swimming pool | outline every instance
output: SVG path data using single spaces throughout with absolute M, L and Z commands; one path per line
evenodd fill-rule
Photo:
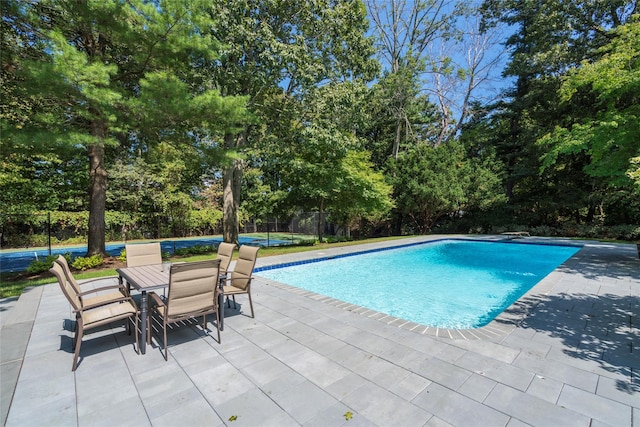
M 264 278 L 307 290 L 427 326 L 457 329 L 477 328 L 486 325 L 552 271 L 578 251 L 581 247 L 463 240 L 451 239 L 325 260 L 258 271 L 255 273 Z

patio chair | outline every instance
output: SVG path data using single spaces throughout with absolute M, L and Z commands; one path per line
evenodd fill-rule
M 129 334 L 131 334 L 131 330 L 128 321 L 133 321 L 135 329 L 137 326 L 139 313 L 138 308 L 132 298 L 121 294 L 119 300 L 112 300 L 109 304 L 102 303 L 90 305 L 86 303 L 82 295 L 76 292 L 75 288 L 67 278 L 62 267 L 59 263 L 54 262 L 50 270 L 56 277 L 63 293 L 71 305 L 75 315 L 76 321 L 73 338 L 75 350 L 72 365 L 72 371 L 76 371 L 83 336 L 86 330 L 123 320 L 127 320 L 126 327 Z M 138 353 L 139 344 L 138 339 L 138 334 L 135 332 L 136 340 L 136 353 Z
M 168 361 L 167 338 L 167 325 L 196 317 L 203 316 L 203 329 L 206 329 L 206 315 L 215 313 L 217 319 L 216 324 L 218 339 L 220 344 L 220 320 L 218 310 L 218 281 L 220 260 L 208 260 L 204 261 L 177 264 L 171 265 L 169 285 L 165 301 L 155 292 L 148 293 L 149 305 L 162 319 L 164 350 L 164 358 Z M 151 316 L 148 316 L 148 331 L 152 332 L 151 323 Z M 151 332 L 148 337 L 148 344 L 151 344 Z
M 84 281 L 80 284 L 74 277 L 65 256 L 59 255 L 57 259 L 53 262 L 61 265 L 64 275 L 64 276 L 74 289 L 77 294 L 82 297 L 85 305 L 92 306 L 111 303 L 111 302 L 118 301 L 124 296 L 128 296 L 126 288 L 119 283 L 114 285 L 104 286 L 83 291 L 80 285 L 85 285 L 105 280 L 102 278 L 92 279 Z M 97 294 L 91 298 L 90 294 Z M 104 291 L 111 291 L 106 293 L 100 293 Z M 111 290 L 117 289 L 117 291 L 113 291 Z
M 143 266 L 145 265 L 162 264 L 162 257 L 160 243 L 158 242 L 152 242 L 154 243 L 132 244 L 125 244 L 126 260 L 127 267 Z
M 159 242 L 153 242 L 151 243 L 125 244 L 126 262 L 127 267 L 133 267 L 149 265 L 158 265 L 162 264 L 162 260 L 161 247 Z M 130 295 L 131 291 L 131 286 L 127 281 L 126 288 L 127 295 Z
M 239 249 L 238 258 L 236 262 L 227 285 L 223 286 L 223 292 L 227 299 L 228 306 L 231 306 L 227 297 L 231 296 L 234 302 L 234 308 L 236 304 L 235 296 L 239 294 L 247 294 L 248 296 L 251 312 L 251 317 L 254 318 L 254 313 L 251 296 L 251 284 L 253 271 L 256 261 L 258 252 L 261 247 L 242 245 Z
M 217 250 L 217 254 L 216 259 L 220 259 L 220 275 L 226 275 L 233 256 L 233 252 L 236 246 L 234 243 L 229 243 L 223 242 L 219 244 Z

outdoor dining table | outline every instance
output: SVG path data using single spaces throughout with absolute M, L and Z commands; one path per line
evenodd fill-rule
M 148 291 L 163 289 L 168 288 L 170 277 L 170 264 L 154 264 L 152 265 L 120 268 L 116 269 L 119 276 L 120 284 L 124 279 L 133 288 L 141 292 L 140 311 L 141 324 L 140 327 L 141 334 L 140 345 L 140 353 L 146 354 L 147 330 L 148 304 L 147 295 Z M 218 279 L 220 290 L 218 297 L 218 309 L 220 321 L 220 329 L 223 330 L 224 320 L 224 306 L 223 285 L 226 275 L 221 275 Z

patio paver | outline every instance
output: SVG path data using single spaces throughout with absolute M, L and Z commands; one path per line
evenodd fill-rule
M 261 278 L 257 279 L 252 290 L 256 319 L 242 314 L 249 308 L 242 296 L 237 309 L 227 308 L 221 345 L 194 323 L 169 332 L 169 362 L 165 362 L 156 341 L 144 356 L 134 353 L 134 340 L 119 327 L 86 335 L 77 372 L 71 372 L 73 326 L 69 307 L 56 283 L 27 290 L 19 300 L 0 306 L 2 313 L 2 423 L 7 426 L 85 426 L 89 425 L 216 426 L 522 426 L 640 426 L 640 264 L 635 245 L 611 244 L 583 241 L 584 247 L 488 326 L 476 330 L 452 331 L 418 325 Z M 447 236 L 425 236 L 410 239 L 258 259 L 257 267 L 362 250 L 429 241 Z M 531 237 L 523 240 L 549 242 L 555 240 Z M 501 236 L 475 236 L 482 239 L 502 240 Z

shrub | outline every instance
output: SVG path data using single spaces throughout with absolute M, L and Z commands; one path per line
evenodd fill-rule
M 43 259 L 39 259 L 35 260 L 31 263 L 29 265 L 26 270 L 29 273 L 33 274 L 37 274 L 48 271 L 57 257 L 57 255 L 50 255 Z
M 318 240 L 314 239 L 302 239 L 298 241 L 292 246 L 315 246 L 317 243 L 318 245 Z
M 342 236 L 330 236 L 326 237 L 326 242 L 329 243 L 336 243 L 352 241 L 354 240 L 350 237 Z
M 524 228 L 516 229 L 514 230 L 524 230 L 528 231 L 533 236 L 546 236 L 548 237 L 561 236 L 564 234 L 560 231 L 554 227 L 545 225 L 539 225 L 541 226 L 536 226 L 528 228 Z M 565 237 L 571 237 L 570 235 Z M 509 229 L 505 231 L 510 231 Z
M 71 265 L 74 268 L 80 270 L 84 270 L 97 267 L 103 264 L 104 261 L 101 255 L 94 255 L 90 257 L 79 257 L 74 260 Z
M 640 226 L 634 225 L 616 225 L 607 227 L 608 231 L 608 235 L 612 238 L 619 240 L 632 241 L 636 242 L 640 242 Z
M 211 253 L 216 252 L 216 247 L 213 245 L 194 245 L 194 246 L 176 249 L 175 251 L 175 255 L 183 256 L 190 255 L 199 255 Z

